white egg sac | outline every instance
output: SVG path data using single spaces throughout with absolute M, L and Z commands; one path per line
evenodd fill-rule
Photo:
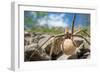
M 64 53 L 67 55 L 71 55 L 75 52 L 76 48 L 74 45 L 73 41 L 70 39 L 65 39 L 63 45 Z

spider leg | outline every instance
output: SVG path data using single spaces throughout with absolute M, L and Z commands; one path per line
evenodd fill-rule
M 51 50 L 50 48 L 50 53 L 49 56 L 50 54 L 50 58 L 53 52 L 54 47 L 55 37 L 52 41 Z

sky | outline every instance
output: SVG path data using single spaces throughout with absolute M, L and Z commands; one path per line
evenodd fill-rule
M 51 28 L 52 26 L 59 27 L 71 27 L 73 19 L 73 16 L 76 14 L 76 17 L 74 25 L 75 23 L 75 26 L 79 26 L 79 25 L 83 27 L 86 26 L 90 25 L 90 14 L 79 13 L 70 13 L 64 12 L 66 13 L 62 12 L 64 13 L 58 12 L 47 12 L 47 15 L 41 18 L 37 18 L 37 15 L 35 11 L 25 11 L 24 15 L 27 19 L 27 17 L 32 17 L 32 21 L 33 21 L 37 20 L 37 24 L 42 25 L 48 24 Z

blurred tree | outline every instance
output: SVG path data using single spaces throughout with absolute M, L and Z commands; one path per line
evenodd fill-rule
M 39 19 L 40 19 L 48 15 L 48 13 L 46 12 L 34 11 L 36 12 L 30 11 L 24 11 L 24 25 L 30 28 L 31 28 L 37 25 Z

